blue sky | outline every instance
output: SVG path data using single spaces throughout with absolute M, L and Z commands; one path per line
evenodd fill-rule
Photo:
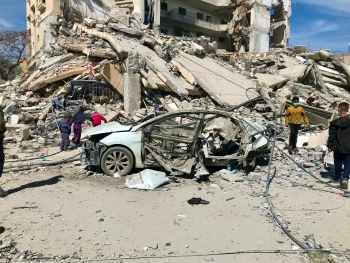
M 328 48 L 335 52 L 347 52 L 347 44 L 350 43 L 350 32 L 349 28 L 350 18 L 350 0 L 292 0 L 291 34 L 290 45 L 302 44 L 313 50 L 324 48 Z M 1 11 L 0 12 L 0 24 L 4 25 L 9 29 L 22 29 L 26 27 L 25 0 L 0 0 Z

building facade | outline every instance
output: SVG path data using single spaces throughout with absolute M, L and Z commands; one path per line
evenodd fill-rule
M 252 1 L 224 0 L 193 0 L 189 1 L 179 0 L 27 0 L 27 26 L 31 34 L 31 39 L 27 54 L 31 57 L 38 55 L 42 49 L 55 41 L 56 34 L 51 25 L 63 18 L 72 23 L 82 21 L 84 17 L 93 18 L 100 21 L 106 19 L 112 9 L 130 10 L 130 14 L 137 14 L 141 23 L 147 25 L 156 32 L 181 37 L 188 37 L 192 38 L 204 35 L 217 42 L 219 48 L 235 52 L 267 52 L 271 46 L 280 47 L 287 46 L 290 32 L 291 0 L 256 0 Z
M 27 0 L 26 3 L 27 25 L 27 29 L 29 30 L 31 38 L 29 47 L 27 49 L 27 56 L 32 57 L 36 55 L 42 47 L 43 47 L 50 43 L 53 37 L 50 31 L 50 23 L 53 23 L 57 21 L 57 15 L 61 14 L 61 10 L 60 1 L 54 0 Z

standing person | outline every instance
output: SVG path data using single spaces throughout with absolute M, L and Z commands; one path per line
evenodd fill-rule
M 82 125 L 85 121 L 86 120 L 92 120 L 90 119 L 92 118 L 83 112 L 87 109 L 82 106 L 80 106 L 78 111 L 74 114 L 72 121 L 73 125 L 74 136 L 72 140 L 76 145 L 80 144 L 81 135 L 82 131 Z
M 4 135 L 6 131 L 6 126 L 4 118 L 4 115 L 2 107 L 0 107 L 0 178 L 2 175 L 4 165 L 5 157 L 4 151 L 3 144 Z M 4 197 L 7 196 L 7 192 L 5 191 L 0 187 L 0 197 Z
M 107 122 L 106 118 L 101 115 L 97 112 L 94 112 L 91 116 L 92 122 L 92 126 L 95 127 L 101 125 L 102 121 L 104 121 L 104 123 L 108 123 Z
M 296 153 L 298 151 L 297 148 L 297 141 L 298 135 L 301 125 L 301 118 L 303 118 L 307 126 L 310 126 L 309 121 L 304 110 L 299 104 L 299 98 L 295 96 L 292 100 L 294 106 L 290 106 L 287 110 L 285 114 L 285 125 L 290 127 L 289 148 L 289 154 L 292 154 L 292 152 Z
M 68 151 L 68 146 L 69 148 L 70 141 L 69 137 L 71 133 L 71 123 L 72 117 L 70 114 L 66 114 L 64 118 L 64 119 L 61 120 L 59 124 L 59 128 L 61 133 L 61 141 L 60 150 L 63 151 Z
M 338 107 L 338 114 L 339 118 L 331 122 L 330 121 L 329 135 L 327 143 L 328 151 L 330 152 L 334 151 L 334 161 L 335 171 L 334 180 L 340 179 L 340 187 L 343 189 L 348 189 L 348 183 L 350 172 L 350 117 L 347 113 L 349 109 L 349 104 L 345 102 L 341 102 Z M 344 169 L 343 176 L 341 173 L 342 169 L 342 165 L 344 165 Z

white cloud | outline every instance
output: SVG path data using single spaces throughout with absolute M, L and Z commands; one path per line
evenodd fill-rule
M 9 22 L 7 20 L 3 19 L 0 17 L 0 25 L 2 25 L 6 28 L 8 29 L 14 26 Z
M 324 32 L 335 31 L 341 28 L 338 24 L 329 22 L 330 21 L 324 20 L 315 20 L 317 21 L 313 21 L 312 23 L 308 25 L 304 25 L 302 30 L 298 30 L 298 33 L 293 34 L 294 39 L 295 38 L 310 35 L 312 35 Z
M 296 4 L 297 3 L 301 3 L 309 5 L 316 5 L 322 8 L 324 12 L 327 12 L 331 14 L 330 12 L 334 12 L 335 11 L 339 13 L 346 13 L 347 16 L 350 15 L 350 1 L 348 0 L 294 0 Z

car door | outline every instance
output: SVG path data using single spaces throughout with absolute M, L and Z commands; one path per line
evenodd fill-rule
M 198 160 L 197 156 L 198 144 L 198 137 L 203 124 L 203 113 L 198 113 L 190 114 L 180 113 L 166 116 L 165 117 L 145 126 L 142 131 L 143 135 L 142 144 L 143 142 L 143 150 L 142 155 L 143 161 L 146 167 L 157 166 L 162 166 L 168 171 L 172 173 L 176 171 L 180 171 L 186 173 L 190 173 L 193 166 L 197 164 Z

